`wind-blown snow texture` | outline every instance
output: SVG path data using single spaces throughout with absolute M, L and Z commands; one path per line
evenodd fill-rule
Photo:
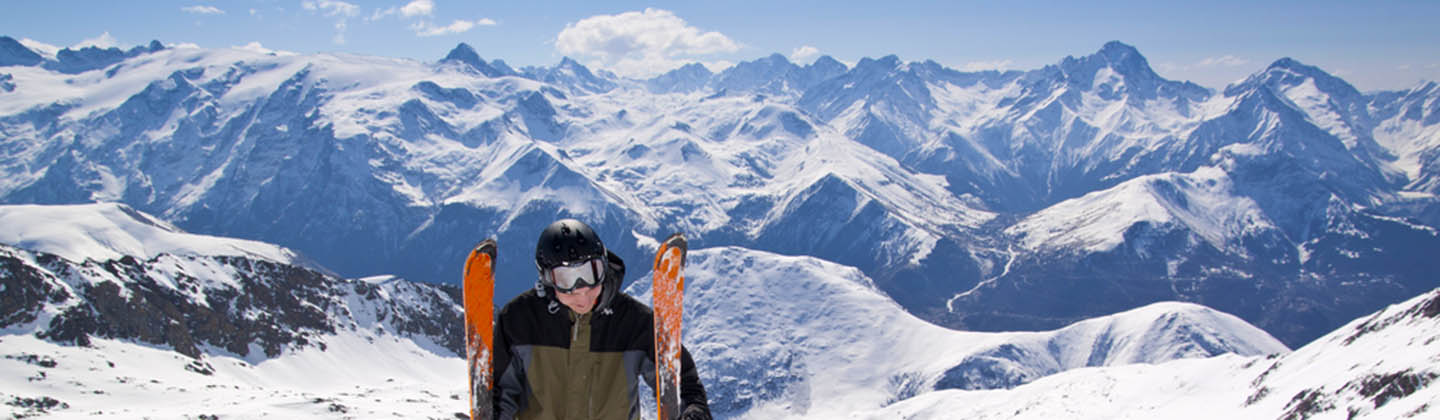
M 38 54 L 9 38 L 0 39 L 0 204 L 124 203 L 191 232 L 263 241 L 294 249 L 347 277 L 394 274 L 413 280 L 452 283 L 459 280 L 457 261 L 481 238 L 495 235 L 501 244 L 500 297 L 512 296 L 533 283 L 528 249 L 541 227 L 562 216 L 588 220 L 623 257 L 643 255 L 641 244 L 673 231 L 686 231 L 699 248 L 727 246 L 818 258 L 858 268 L 907 311 L 945 326 L 977 330 L 1047 330 L 1161 301 L 1189 301 L 1237 315 L 1297 347 L 1356 317 L 1437 286 L 1440 214 L 1437 198 L 1440 92 L 1432 82 L 1406 91 L 1362 93 L 1325 71 L 1287 58 L 1221 90 L 1161 78 L 1134 47 L 1112 41 L 1093 54 L 1025 72 L 960 72 L 931 61 L 905 63 L 893 56 L 862 60 L 851 68 L 826 56 L 803 67 L 776 54 L 714 74 L 689 66 L 647 81 L 623 80 L 568 59 L 553 67 L 514 69 L 463 44 L 437 63 L 339 54 L 299 55 L 263 50 L 147 47 Z

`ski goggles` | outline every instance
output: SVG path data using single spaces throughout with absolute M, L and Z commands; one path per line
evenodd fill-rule
M 554 288 L 560 293 L 570 293 L 578 289 L 592 287 L 597 285 L 604 280 L 604 263 L 599 257 L 589 260 L 561 265 L 548 269 L 541 269 L 542 282 Z

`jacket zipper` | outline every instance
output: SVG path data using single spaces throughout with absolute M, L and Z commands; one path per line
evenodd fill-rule
M 589 374 L 586 381 L 581 385 L 587 388 L 583 390 L 586 395 L 586 399 L 587 405 L 585 414 L 587 418 L 594 415 L 593 398 L 593 389 L 590 389 L 593 383 L 594 365 L 581 367 Z M 573 320 L 571 348 L 573 348 L 578 338 L 578 333 L 585 316 L 576 316 Z

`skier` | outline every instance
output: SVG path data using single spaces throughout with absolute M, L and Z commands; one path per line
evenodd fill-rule
M 625 270 L 624 261 L 606 249 L 596 232 L 580 221 L 565 218 L 550 225 L 540 235 L 536 249 L 536 264 L 540 275 L 536 287 L 517 296 L 503 307 L 496 322 L 495 347 L 495 412 L 499 419 L 596 419 L 639 420 L 640 414 L 638 381 L 642 378 L 654 389 L 655 366 L 652 309 L 620 291 Z M 681 348 L 681 420 L 711 420 L 707 398 L 689 351 Z

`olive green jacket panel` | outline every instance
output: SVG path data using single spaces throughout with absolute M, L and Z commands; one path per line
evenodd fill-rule
M 517 418 L 524 420 L 598 419 L 633 420 L 630 413 L 633 396 L 629 389 L 635 387 L 634 381 L 626 380 L 625 373 L 623 352 L 590 352 L 591 318 L 589 314 L 582 317 L 573 325 L 571 345 L 569 349 L 541 346 L 533 347 L 527 370 L 533 391 L 529 397 L 528 408 Z

